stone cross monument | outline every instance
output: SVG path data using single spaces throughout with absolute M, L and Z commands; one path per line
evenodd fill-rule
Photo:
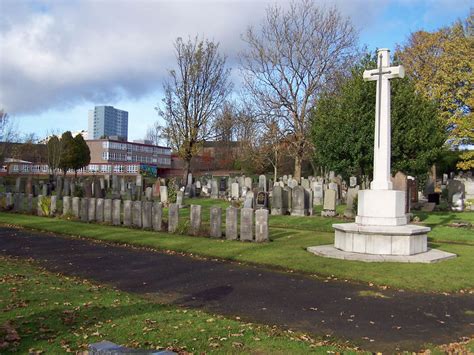
M 403 66 L 390 67 L 389 49 L 380 49 L 377 53 L 378 64 L 376 69 L 364 71 L 363 78 L 367 81 L 377 81 L 374 148 L 374 176 L 369 190 L 358 191 L 358 209 L 355 223 L 332 224 L 335 231 L 335 240 L 334 245 L 309 247 L 309 251 L 318 255 L 343 259 L 369 261 L 432 262 L 453 257 L 453 254 L 437 250 L 428 251 L 427 242 L 427 233 L 431 231 L 429 227 L 408 224 L 408 218 L 405 212 L 405 191 L 392 190 L 391 173 L 391 133 L 390 110 L 390 79 L 405 77 Z
M 392 186 L 390 169 L 391 165 L 391 126 L 390 103 L 390 83 L 389 79 L 404 77 L 404 66 L 390 67 L 389 58 L 389 49 L 379 49 L 377 54 L 378 60 L 378 69 L 364 71 L 363 76 L 365 81 L 377 80 L 376 99 L 376 112 L 374 148 L 374 178 L 371 184 L 371 190 L 391 190 Z

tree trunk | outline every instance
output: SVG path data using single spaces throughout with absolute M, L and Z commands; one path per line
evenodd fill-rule
M 297 180 L 299 182 L 301 178 L 301 177 L 302 157 L 296 153 L 295 158 L 294 173 L 293 178 Z
M 184 165 L 183 172 L 184 176 L 183 177 L 183 183 L 185 187 L 187 184 L 188 175 L 190 171 L 190 169 L 191 159 L 184 159 Z

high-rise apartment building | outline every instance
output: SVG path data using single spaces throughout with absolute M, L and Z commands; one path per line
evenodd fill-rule
M 95 106 L 94 110 L 89 110 L 88 125 L 88 129 L 89 139 L 99 139 L 104 137 L 121 139 L 126 141 L 128 138 L 128 113 L 129 112 L 117 109 L 111 106 Z

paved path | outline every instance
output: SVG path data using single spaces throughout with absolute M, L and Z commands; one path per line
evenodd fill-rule
M 472 336 L 474 332 L 474 318 L 466 314 L 467 310 L 474 311 L 474 295 L 456 295 L 422 294 L 392 290 L 380 291 L 387 298 L 360 296 L 358 292 L 366 290 L 379 291 L 368 286 L 334 281 L 326 282 L 300 275 L 290 274 L 255 267 L 238 265 L 234 263 L 200 260 L 194 258 L 104 244 L 49 234 L 0 227 L 0 253 L 23 258 L 33 258 L 49 270 L 90 279 L 115 286 L 124 291 L 153 294 L 157 299 L 182 306 L 197 308 L 224 315 L 240 316 L 243 320 L 279 326 L 318 335 L 332 334 L 370 351 L 420 350 L 425 343 L 441 344 L 454 341 L 463 336 Z

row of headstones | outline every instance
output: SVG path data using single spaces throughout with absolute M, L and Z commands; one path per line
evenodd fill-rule
M 159 202 L 126 200 L 122 203 L 121 199 L 84 198 L 64 196 L 62 216 L 72 216 L 85 222 L 109 223 L 113 225 L 131 226 L 158 231 L 162 231 L 163 204 Z M 226 239 L 232 240 L 251 241 L 261 242 L 268 241 L 268 211 L 263 209 L 255 211 L 255 228 L 254 224 L 254 210 L 247 208 L 240 209 L 240 239 L 238 231 L 238 215 L 239 209 L 231 206 L 226 209 L 225 230 Z M 6 193 L 6 207 L 19 212 L 33 212 L 33 196 L 29 195 L 26 209 L 23 200 L 24 194 L 20 193 L 16 194 Z M 210 236 L 216 238 L 222 238 L 222 209 L 218 207 L 211 207 L 210 214 Z M 191 235 L 199 235 L 201 229 L 201 205 L 191 205 L 190 214 Z M 174 233 L 178 229 L 179 221 L 179 205 L 174 203 L 169 205 L 168 218 L 168 231 Z M 50 215 L 57 215 L 57 196 L 50 196 Z M 43 201 L 46 196 L 39 195 L 37 203 L 37 215 L 44 216 Z

